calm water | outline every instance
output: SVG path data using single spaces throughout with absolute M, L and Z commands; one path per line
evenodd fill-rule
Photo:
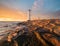
M 8 30 L 13 30 L 12 26 L 13 27 L 17 26 L 17 24 L 18 22 L 13 21 L 15 22 L 8 21 L 10 22 L 6 21 L 0 21 L 0 36 L 4 34 L 8 34 L 6 33 L 10 32 Z M 5 32 L 7 31 L 8 31 L 9 32 Z

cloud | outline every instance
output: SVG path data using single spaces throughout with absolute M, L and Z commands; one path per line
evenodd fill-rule
M 55 18 L 60 19 L 60 10 L 57 11 L 52 13 L 51 12 L 51 16 L 53 16 Z
M 1 19 L 0 20 L 5 21 L 13 21 L 11 20 L 16 21 L 14 20 L 19 21 L 23 21 L 27 20 L 27 16 L 26 13 L 25 13 L 22 11 L 17 10 L 9 8 L 4 5 L 1 5 L 0 3 L 0 17 Z
M 43 8 L 44 0 L 35 0 L 33 4 L 32 9 L 35 10 L 42 9 Z
M 59 11 L 51 12 L 43 14 L 39 14 L 40 17 L 44 19 L 60 19 L 60 9 Z

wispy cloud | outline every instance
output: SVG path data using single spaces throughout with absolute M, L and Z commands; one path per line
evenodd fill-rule
M 26 21 L 27 20 L 27 16 L 25 12 L 18 10 L 9 8 L 4 5 L 1 5 L 0 3 L 0 21 Z
M 35 0 L 33 4 L 32 9 L 35 10 L 42 9 L 43 8 L 44 0 Z

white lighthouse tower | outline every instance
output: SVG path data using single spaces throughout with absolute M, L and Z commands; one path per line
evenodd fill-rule
M 31 19 L 31 9 L 27 10 L 29 11 L 28 21 L 32 20 Z

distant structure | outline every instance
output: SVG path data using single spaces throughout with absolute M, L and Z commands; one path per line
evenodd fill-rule
M 31 19 L 31 9 L 27 10 L 29 11 L 29 14 L 28 21 L 32 20 Z

